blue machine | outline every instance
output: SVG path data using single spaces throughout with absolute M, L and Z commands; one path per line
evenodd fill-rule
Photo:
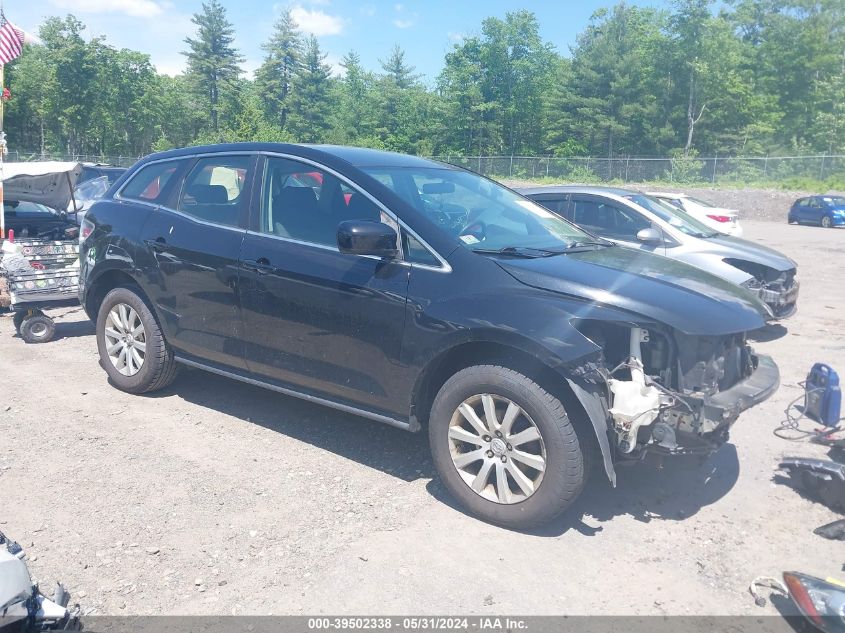
M 838 373 L 831 367 L 822 363 L 815 363 L 806 377 L 805 390 L 804 414 L 828 427 L 836 427 L 840 421 L 841 401 L 841 393 Z

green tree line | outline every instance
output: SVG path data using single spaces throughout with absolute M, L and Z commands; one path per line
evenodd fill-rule
M 622 3 L 596 12 L 566 55 L 541 37 L 537 16 L 525 10 L 483 20 L 477 33 L 454 45 L 446 54 L 442 71 L 430 85 L 423 82 L 399 45 L 388 51 L 377 72 L 365 69 L 354 50 L 342 57 L 342 74 L 334 75 L 316 37 L 303 35 L 288 10 L 282 10 L 264 47 L 264 61 L 251 79 L 242 71 L 243 58 L 235 46 L 235 30 L 218 0 L 209 0 L 192 19 L 197 31 L 184 41 L 185 73 L 175 77 L 158 74 L 146 53 L 111 47 L 103 37 L 84 38 L 85 25 L 74 16 L 47 18 L 39 28 L 40 45 L 27 45 L 22 56 L 7 66 L 7 82 L 14 96 L 7 105 L 5 125 L 12 149 L 45 153 L 139 156 L 155 150 L 208 142 L 260 140 L 352 144 L 426 155 L 676 156 L 845 152 L 845 0 L 674 0 L 667 11 Z

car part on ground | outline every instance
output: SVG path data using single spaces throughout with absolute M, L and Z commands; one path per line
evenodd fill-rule
M 783 577 L 790 597 L 801 614 L 818 629 L 824 633 L 845 633 L 845 583 L 832 578 L 824 579 L 797 572 L 784 572 Z
M 33 631 L 58 630 L 74 630 L 79 628 L 79 607 L 68 610 L 70 596 L 61 584 L 57 584 L 52 601 L 42 595 L 37 585 L 33 583 L 24 560 L 25 554 L 20 546 L 0 533 L 0 629 L 12 631 L 14 627 L 22 633 Z
M 845 465 L 831 460 L 800 457 L 786 457 L 779 463 L 779 469 L 785 470 L 788 474 L 790 483 L 796 488 L 833 509 L 845 510 Z
M 82 229 L 80 299 L 95 324 L 101 364 L 116 387 L 135 394 L 159 389 L 172 382 L 177 365 L 188 365 L 417 432 L 427 425 L 434 462 L 447 488 L 472 514 L 512 528 L 534 526 L 562 513 L 582 489 L 591 457 L 600 458 L 609 479 L 616 483 L 615 462 L 640 459 L 650 452 L 707 454 L 724 444 L 739 413 L 770 396 L 779 384 L 775 363 L 747 347 L 746 334 L 764 325 L 771 312 L 757 296 L 695 267 L 597 239 L 504 187 L 465 170 L 419 158 L 357 148 L 268 144 L 237 144 L 170 151 L 143 159 L 88 212 Z
M 797 268 L 795 262 L 775 250 L 735 237 L 720 234 L 678 209 L 640 192 L 612 187 L 568 186 L 543 186 L 517 189 L 522 193 L 587 231 L 625 246 L 665 256 L 700 268 L 740 286 L 757 296 L 768 305 L 775 319 L 789 318 L 796 311 L 799 286 L 796 276 Z
M 834 228 L 840 226 L 845 226 L 845 197 L 833 195 L 818 195 L 799 199 L 794 202 L 788 213 L 787 223 L 808 224 L 813 224 L 828 228 Z
M 825 538 L 832 540 L 840 540 L 845 541 L 845 519 L 840 519 L 814 529 L 814 533 Z
M 670 204 L 678 208 L 715 230 L 728 235 L 740 238 L 743 234 L 743 230 L 739 223 L 739 214 L 737 210 L 718 207 L 706 201 L 681 193 L 657 192 L 646 192 L 648 195 Z

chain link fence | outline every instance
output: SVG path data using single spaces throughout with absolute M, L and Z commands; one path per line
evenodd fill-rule
M 126 167 L 132 166 L 141 157 L 123 156 L 109 156 L 85 154 L 71 154 L 28 152 L 13 150 L 9 150 L 2 160 L 9 162 L 52 161 L 71 162 L 84 162 Z
M 582 182 L 634 182 L 699 183 L 748 183 L 781 181 L 787 179 L 807 179 L 823 181 L 832 178 L 845 180 L 845 155 L 819 155 L 815 156 L 759 157 L 737 157 L 639 158 L 629 157 L 607 158 L 581 157 L 571 158 L 508 156 L 471 157 L 439 156 L 431 158 L 469 169 L 493 178 Z
M 651 158 L 622 157 L 610 158 L 580 157 L 475 156 L 471 157 L 445 155 L 430 158 L 469 169 L 493 178 L 520 180 L 542 180 L 593 183 L 624 183 L 657 182 L 691 184 L 721 183 L 730 184 L 772 183 L 792 179 L 800 179 L 824 181 L 834 179 L 845 182 L 845 155 L 825 155 L 803 156 Z M 67 154 L 9 151 L 5 161 L 50 160 L 99 163 L 127 167 L 135 163 L 140 157 Z

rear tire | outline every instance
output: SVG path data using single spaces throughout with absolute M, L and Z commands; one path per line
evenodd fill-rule
M 22 321 L 19 330 L 20 335 L 27 344 L 36 344 L 48 342 L 52 339 L 55 333 L 55 323 L 51 318 L 43 314 L 36 314 L 32 316 L 26 316 Z
M 526 376 L 502 366 L 484 365 L 463 369 L 447 380 L 435 398 L 429 421 L 429 437 L 434 463 L 446 488 L 469 512 L 486 521 L 514 529 L 526 529 L 546 523 L 563 512 L 577 498 L 586 481 L 585 459 L 576 432 L 560 400 Z
M 119 287 L 110 291 L 101 303 L 96 324 L 96 335 L 101 364 L 116 387 L 129 393 L 138 394 L 159 390 L 168 386 L 175 379 L 177 368 L 175 358 L 153 314 L 141 296 L 139 288 Z

